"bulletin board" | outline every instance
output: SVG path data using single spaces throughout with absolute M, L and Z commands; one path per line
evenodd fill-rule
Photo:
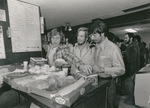
M 39 7 L 35 5 L 30 4 L 16 0 L 7 0 L 8 4 L 8 12 L 10 24 L 10 35 L 12 46 L 12 51 L 13 53 L 20 52 L 26 52 L 41 51 L 41 41 L 40 26 L 40 22 Z
M 3 32 L 3 28 L 0 24 L 0 59 L 5 59 L 6 58 L 5 49 L 4 43 Z

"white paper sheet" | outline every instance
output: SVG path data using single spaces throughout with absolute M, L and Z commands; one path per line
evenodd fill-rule
M 41 42 L 40 25 L 39 8 L 38 6 L 33 5 L 19 1 L 15 0 L 8 0 L 8 8 L 9 12 L 10 26 L 11 34 L 12 48 L 13 52 L 26 52 L 37 51 L 41 51 Z
M 5 10 L 1 9 L 0 10 L 0 21 L 6 21 L 6 17 Z
M 4 43 L 3 30 L 2 26 L 0 26 L 0 59 L 5 59 L 6 58 L 5 51 Z

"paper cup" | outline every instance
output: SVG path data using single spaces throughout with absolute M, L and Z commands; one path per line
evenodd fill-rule
M 28 61 L 23 61 L 23 65 L 24 65 L 23 69 L 26 70 L 28 69 Z
M 68 74 L 68 68 L 65 68 L 61 69 L 65 72 L 65 76 L 69 75 Z

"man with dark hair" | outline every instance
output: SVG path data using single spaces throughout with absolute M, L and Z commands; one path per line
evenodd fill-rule
M 141 37 L 139 35 L 135 35 L 135 37 L 134 37 L 137 44 L 138 44 L 140 51 L 140 68 L 144 67 L 145 60 L 144 55 L 144 51 L 145 53 L 144 48 L 145 50 L 144 46 L 141 42 Z
M 100 20 L 93 21 L 88 31 L 91 40 L 96 43 L 94 59 L 93 72 L 98 74 L 100 78 L 106 78 L 111 79 L 111 84 L 108 90 L 108 108 L 113 108 L 114 106 L 115 87 L 115 77 L 119 76 L 124 74 L 125 71 L 124 64 L 122 57 L 121 52 L 118 46 L 109 40 L 108 41 L 107 34 L 107 30 L 108 32 L 107 25 L 105 23 Z
M 134 39 L 134 34 L 132 33 L 126 33 L 124 39 L 125 44 L 127 44 L 127 48 L 124 54 L 124 60 L 126 71 L 124 76 L 125 84 L 125 88 L 127 95 L 127 99 L 125 101 L 126 104 L 134 105 L 134 88 L 135 82 L 134 84 L 135 80 L 135 73 L 139 70 L 140 66 L 140 53 L 139 48 Z
M 122 39 L 120 39 L 120 46 L 121 52 L 125 51 L 126 49 L 126 47 L 124 43 L 123 44 L 124 40 Z

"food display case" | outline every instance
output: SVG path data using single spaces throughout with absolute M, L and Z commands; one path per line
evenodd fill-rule
M 90 79 L 91 78 L 86 79 L 82 77 L 78 80 L 74 78 L 71 76 L 66 76 L 68 77 L 63 76 L 51 75 L 52 74 L 47 75 L 43 74 L 38 74 L 26 72 L 22 73 L 11 73 L 5 76 L 4 77 L 4 82 L 8 84 L 13 88 L 20 91 L 31 94 L 35 94 L 52 100 L 54 102 L 61 105 L 70 106 L 81 96 L 87 93 L 87 92 L 91 87 L 93 82 L 92 78 Z M 55 87 L 57 88 L 55 89 L 54 89 Z M 57 85 L 57 87 L 55 86 Z

